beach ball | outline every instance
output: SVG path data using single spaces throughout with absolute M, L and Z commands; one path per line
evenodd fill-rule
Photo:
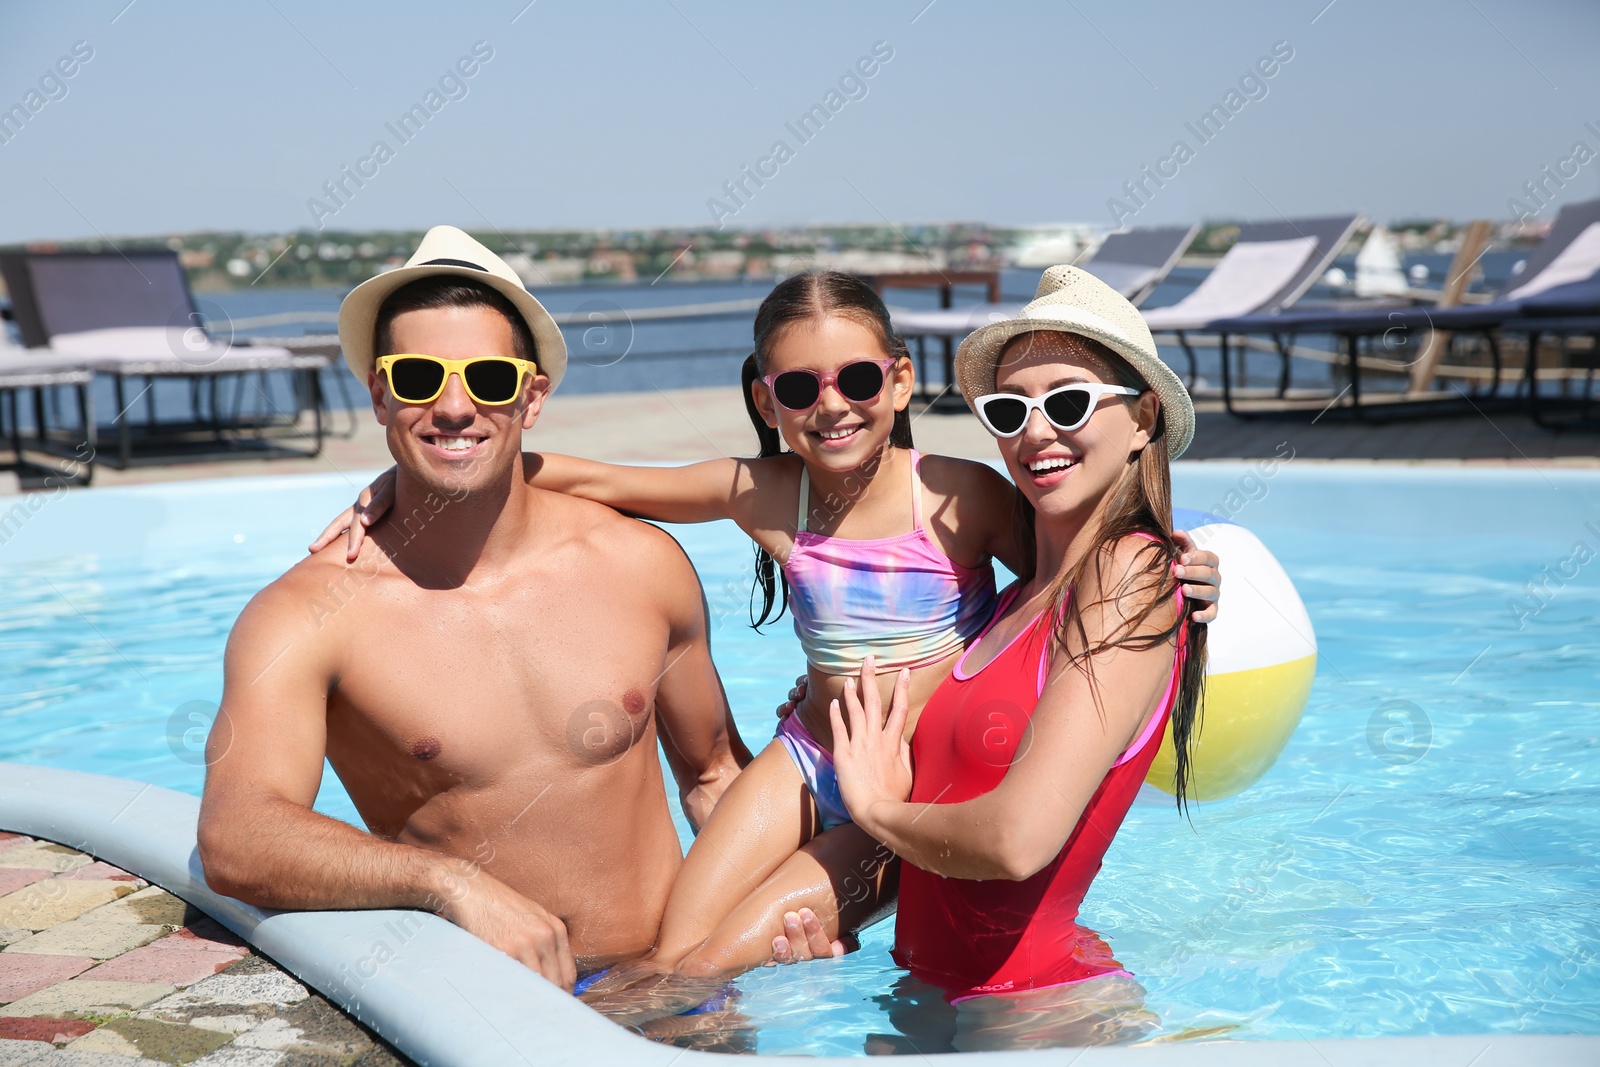
M 1191 533 L 1198 547 L 1217 553 L 1225 579 L 1218 617 L 1209 625 L 1207 678 L 1199 729 L 1191 743 L 1190 799 L 1213 800 L 1235 795 L 1259 779 L 1270 768 L 1297 727 L 1309 697 L 1317 659 L 1317 644 L 1309 616 L 1290 578 L 1267 547 L 1245 527 L 1208 513 L 1174 508 L 1174 525 Z M 1175 792 L 1176 761 L 1170 726 L 1145 781 L 1170 794 Z

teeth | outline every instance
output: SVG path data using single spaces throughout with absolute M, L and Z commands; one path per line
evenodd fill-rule
M 1037 474 L 1058 469 L 1063 469 L 1072 465 L 1074 460 L 1062 457 L 1054 457 L 1041 460 L 1029 465 L 1030 471 Z
M 849 436 L 856 432 L 856 428 L 852 427 L 847 429 L 834 430 L 830 431 L 819 431 L 819 435 L 826 440 L 835 440 L 844 438 Z
M 462 451 L 469 450 L 475 445 L 476 439 L 464 437 L 446 436 L 435 436 L 434 441 L 438 446 L 450 451 Z

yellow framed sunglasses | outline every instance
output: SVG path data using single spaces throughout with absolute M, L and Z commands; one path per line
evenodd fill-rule
M 441 395 L 451 374 L 459 376 L 468 394 L 476 403 L 487 406 L 502 406 L 514 402 L 520 394 L 528 374 L 536 373 L 536 363 L 511 357 L 489 356 L 455 360 L 420 354 L 395 354 L 378 357 L 375 368 L 386 373 L 390 392 L 396 399 L 409 404 L 429 404 Z

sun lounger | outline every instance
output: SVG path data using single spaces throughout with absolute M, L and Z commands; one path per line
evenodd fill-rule
M 1238 239 L 1195 290 L 1176 304 L 1144 311 L 1145 318 L 1153 333 L 1175 335 L 1187 358 L 1191 388 L 1197 377 L 1197 364 L 1190 338 L 1193 334 L 1214 332 L 1217 321 L 1289 306 L 1299 299 L 1323 274 L 1361 222 L 1360 215 L 1340 215 L 1241 225 Z
M 1114 288 L 1136 306 L 1141 305 L 1167 277 L 1198 235 L 1201 226 L 1196 224 L 1186 227 L 1159 227 L 1139 228 L 1108 234 L 1088 261 L 1077 264 Z
M 1137 306 L 1161 284 L 1198 234 L 1199 225 L 1184 227 L 1140 228 L 1108 234 L 1088 261 L 1077 264 L 1116 289 Z M 926 338 L 939 338 L 945 342 L 946 358 L 944 382 L 952 381 L 951 365 L 954 344 L 979 326 L 1015 316 L 1024 304 L 1019 302 L 988 302 L 966 307 L 929 310 L 895 309 L 892 324 L 902 337 L 918 340 L 919 374 L 926 383 Z
M 1528 259 L 1526 268 L 1488 303 L 1443 307 L 1402 307 L 1294 309 L 1238 316 L 1215 323 L 1224 351 L 1224 398 L 1229 411 L 1238 415 L 1296 413 L 1298 407 L 1284 407 L 1277 411 L 1245 411 L 1236 407 L 1226 354 L 1229 336 L 1268 335 L 1276 341 L 1286 365 L 1295 336 L 1302 334 L 1327 334 L 1334 338 L 1347 383 L 1330 400 L 1348 399 L 1347 406 L 1359 410 L 1363 403 L 1361 372 L 1364 364 L 1385 362 L 1378 357 L 1361 354 L 1361 342 L 1377 339 L 1390 348 L 1408 346 L 1430 333 L 1448 331 L 1452 343 L 1461 335 L 1483 338 L 1491 359 L 1488 373 L 1468 377 L 1469 389 L 1421 396 L 1419 387 L 1431 384 L 1433 368 L 1420 380 L 1411 377 L 1413 388 L 1405 397 L 1411 404 L 1384 404 L 1384 412 L 1396 416 L 1424 413 L 1421 404 L 1436 410 L 1442 399 L 1498 400 L 1504 374 L 1497 332 L 1504 323 L 1524 317 L 1524 304 L 1581 310 L 1587 287 L 1600 281 L 1600 203 L 1600 199 L 1563 207 L 1547 236 Z M 1411 360 L 1388 360 L 1396 374 L 1410 371 Z M 1527 393 L 1537 393 L 1537 380 L 1525 379 Z M 1487 389 L 1477 387 L 1479 377 L 1487 381 Z M 1279 381 L 1287 383 L 1287 371 Z
M 28 350 L 10 344 L 0 331 L 0 432 L 11 446 L 12 462 L 0 468 L 13 470 L 25 487 L 44 473 L 55 473 L 27 460 L 28 451 L 54 456 L 68 455 L 80 469 L 59 474 L 63 481 L 86 485 L 91 481 L 95 456 L 95 426 L 89 389 L 93 374 L 89 367 L 69 361 L 31 358 Z M 70 387 L 76 395 L 79 414 L 79 433 L 51 437 L 45 408 L 61 387 Z M 31 395 L 33 430 L 31 442 L 24 437 L 21 419 L 21 396 L 24 392 Z
M 326 354 L 294 353 L 280 347 L 233 344 L 228 336 L 215 336 L 201 317 L 175 253 L 163 250 L 95 253 L 6 253 L 0 259 L 18 327 L 32 363 L 86 366 L 112 383 L 120 448 L 112 463 L 123 468 L 136 462 L 240 456 L 315 455 L 321 451 L 324 407 L 318 374 L 330 361 Z M 176 379 L 189 383 L 188 411 L 178 419 L 161 420 L 157 410 L 157 382 Z M 273 399 L 266 375 L 277 370 L 291 373 L 292 399 L 286 408 Z M 300 416 L 309 408 L 314 426 L 309 434 L 299 429 Z M 130 409 L 142 400 L 146 417 L 136 428 Z M 283 440 L 309 436 L 308 447 L 286 446 Z

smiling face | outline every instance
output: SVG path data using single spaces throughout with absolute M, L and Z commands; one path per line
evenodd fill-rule
M 479 405 L 471 398 L 457 374 L 450 375 L 440 396 L 429 404 L 408 404 L 392 397 L 384 374 L 374 371 L 368 379 L 377 420 L 386 427 L 389 449 L 402 470 L 434 490 L 454 496 L 504 482 L 521 451 L 522 432 L 533 425 L 549 389 L 549 380 L 543 373 L 527 376 L 520 400 L 501 406 Z M 423 354 L 449 359 L 515 355 L 511 325 L 501 311 L 485 306 L 410 309 L 393 317 L 386 354 Z
M 1059 431 L 1039 410 L 1032 411 L 1022 431 L 1013 438 L 997 438 L 998 447 L 1013 479 L 1033 505 L 1041 520 L 1071 516 L 1084 519 L 1103 503 L 1127 469 L 1131 457 L 1148 445 L 1159 407 L 1154 393 L 1147 391 L 1136 397 L 1102 396 L 1085 426 L 1071 432 Z M 1063 385 L 1077 383 L 1120 385 L 1109 363 L 1082 338 L 1059 332 L 1032 332 L 1013 338 L 1002 352 L 996 375 L 995 391 L 1036 398 Z
M 876 458 L 888 442 L 896 412 L 906 409 L 911 397 L 913 374 L 909 359 L 900 359 L 886 375 L 885 385 L 873 399 L 859 402 L 845 398 L 834 383 L 823 387 L 817 403 L 806 411 L 792 411 L 777 404 L 763 381 L 752 382 L 751 388 L 756 407 L 769 426 L 777 427 L 788 445 L 809 465 L 844 474 L 857 469 Z M 861 360 L 880 361 L 890 357 L 875 331 L 844 315 L 826 315 L 816 319 L 796 323 L 783 330 L 769 348 L 763 374 L 770 377 L 792 370 L 810 370 L 830 378 L 846 365 Z

